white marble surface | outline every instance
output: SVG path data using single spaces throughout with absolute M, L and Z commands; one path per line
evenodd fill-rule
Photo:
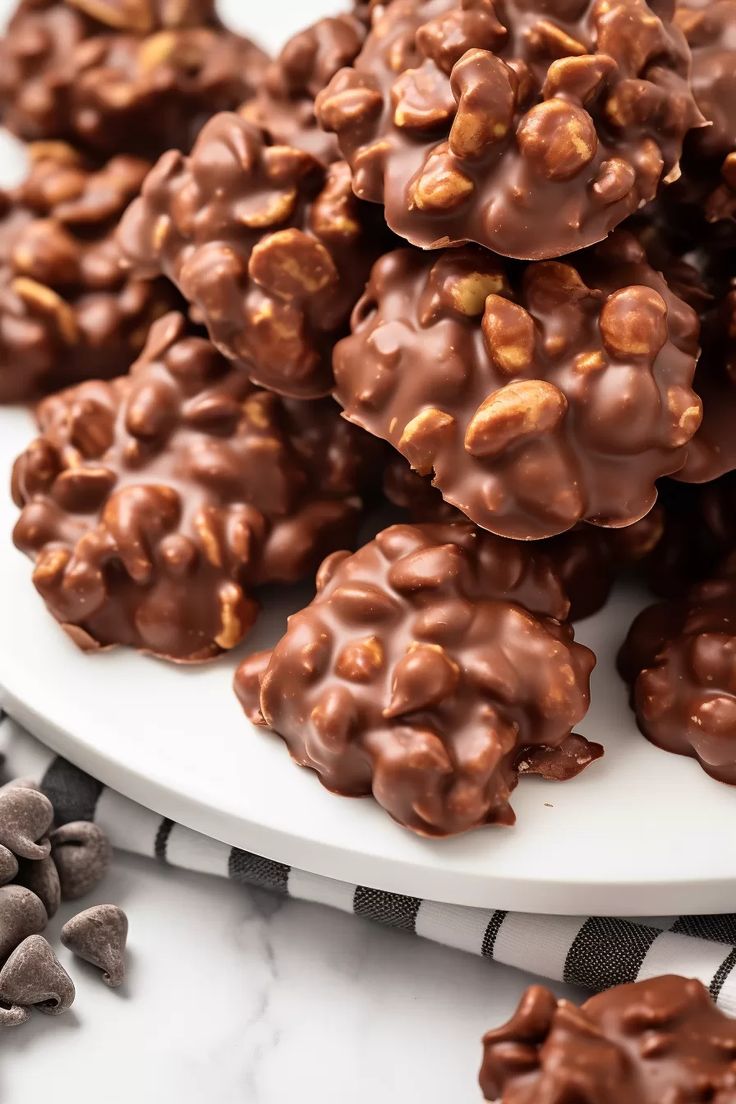
M 58 1104 L 279 1104 L 297 1101 L 318 1104 L 472 1104 L 479 1101 L 476 1079 L 482 1032 L 509 1015 L 529 978 L 519 973 L 322 907 L 284 901 L 219 880 L 166 869 L 144 859 L 118 855 L 113 871 L 92 901 L 115 901 L 127 910 L 131 924 L 129 977 L 121 991 L 108 991 L 90 967 L 77 962 L 61 947 L 58 954 L 77 984 L 77 1001 L 68 1015 L 55 1019 L 36 1014 L 28 1025 L 0 1034 L 0 1099 L 6 1104 L 48 1101 Z M 68 905 L 49 930 L 53 940 L 72 909 Z

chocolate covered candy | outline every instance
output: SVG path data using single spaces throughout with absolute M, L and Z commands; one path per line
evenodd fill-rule
M 639 241 L 624 232 L 568 262 L 537 262 L 520 269 L 473 247 L 427 254 L 407 249 L 390 253 L 376 263 L 364 296 L 353 314 L 352 331 L 335 349 L 336 396 L 352 421 L 394 445 L 419 473 L 432 474 L 445 499 L 481 526 L 497 534 L 526 540 L 564 532 L 583 519 L 602 526 L 628 526 L 650 511 L 656 497 L 655 480 L 682 467 L 701 416 L 700 402 L 691 387 L 698 347 L 698 318 L 648 263 Z
M 243 368 L 255 383 L 291 397 L 312 398 L 327 394 L 332 386 L 331 355 L 335 340 L 345 332 L 350 311 L 362 292 L 371 265 L 384 239 L 377 224 L 369 234 L 369 209 L 353 198 L 347 166 L 341 162 L 326 168 L 309 154 L 289 146 L 269 145 L 256 127 L 236 115 L 224 113 L 211 120 L 201 133 L 189 158 L 173 151 L 164 156 L 147 179 L 141 198 L 133 204 L 122 223 L 119 240 L 136 273 L 148 276 L 164 273 L 174 282 L 207 327 L 220 352 Z
M 312 403 L 291 402 L 254 388 L 242 371 L 232 367 L 179 315 L 168 315 L 153 326 L 144 354 L 126 378 L 112 383 L 92 382 L 45 400 L 39 411 L 40 436 L 16 462 L 13 480 L 15 501 L 23 509 L 15 530 L 15 543 L 35 560 L 34 582 L 51 612 L 83 648 L 125 643 L 177 661 L 202 661 L 237 645 L 254 622 L 258 608 L 252 588 L 262 583 L 294 581 L 308 574 L 326 553 L 353 541 L 362 509 L 361 493 L 379 460 L 372 440 L 345 424 L 331 400 Z
M 31 167 L 24 182 L 9 192 L 0 193 L 0 402 L 29 400 L 44 392 L 99 375 L 110 378 L 125 371 L 141 350 L 150 323 L 180 301 L 167 282 L 135 279 L 122 270 L 114 233 L 120 215 L 138 191 L 150 166 L 139 159 L 119 155 L 97 169 L 64 143 L 43 143 L 30 146 Z
M 367 32 L 365 22 L 356 15 L 342 14 L 319 20 L 290 38 L 278 56 L 267 68 L 255 96 L 244 104 L 242 115 L 266 132 L 274 143 L 296 147 L 309 153 L 325 164 L 340 158 L 336 139 L 318 126 L 313 101 L 337 71 L 353 62 L 363 43 Z
M 485 1034 L 480 1083 L 485 1099 L 496 1104 L 625 1104 L 660 1104 L 690 1101 L 730 1102 L 736 1093 L 736 1073 L 732 1059 L 736 1048 L 736 1022 L 717 1009 L 701 982 L 670 975 L 615 987 L 586 1001 L 581 1007 L 555 997 L 546 987 L 532 986 L 525 994 L 509 1023 Z
M 619 657 L 620 670 L 632 687 L 632 703 L 640 729 L 651 742 L 666 750 L 695 758 L 706 772 L 720 781 L 736 785 L 736 577 L 725 575 L 695 586 L 683 597 L 658 604 L 642 612 L 632 626 Z
M 560 256 L 599 240 L 656 193 L 661 182 L 676 178 L 684 134 L 703 121 L 688 84 L 690 57 L 682 32 L 669 21 L 670 6 L 641 0 L 576 0 L 562 4 L 507 0 L 395 0 L 375 16 L 371 32 L 353 67 L 340 71 L 317 99 L 318 117 L 325 128 L 337 134 L 341 150 L 353 169 L 356 195 L 385 205 L 387 222 L 397 234 L 424 249 L 473 240 L 503 255 L 529 259 Z
M 397 822 L 424 836 L 446 836 L 490 823 L 512 823 L 509 795 L 524 772 L 556 779 L 570 779 L 603 752 L 571 731 L 587 712 L 592 653 L 573 641 L 572 629 L 545 614 L 560 612 L 560 587 L 547 562 L 528 548 L 495 539 L 465 524 L 453 525 L 393 526 L 354 554 L 336 553 L 320 567 L 316 600 L 290 619 L 288 631 L 272 652 L 245 659 L 236 676 L 236 689 L 250 718 L 282 735 L 295 761 L 316 771 L 326 788 L 352 797 L 370 793 Z
M 5 124 L 23 139 L 62 139 L 100 155 L 130 153 L 155 158 L 170 147 L 189 148 L 203 122 L 217 111 L 235 108 L 250 96 L 260 82 L 268 59 L 250 40 L 228 32 L 215 15 L 213 0 L 174 2 L 162 0 L 23 0 L 0 44 L 0 116 Z

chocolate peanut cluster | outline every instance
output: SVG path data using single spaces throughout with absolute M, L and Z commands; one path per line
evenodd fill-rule
M 141 280 L 123 271 L 115 234 L 118 219 L 141 185 L 150 166 L 147 162 L 125 155 L 116 156 L 99 168 L 93 168 L 66 143 L 42 142 L 29 146 L 31 165 L 26 179 L 15 189 L 0 194 L 0 402 L 24 401 L 54 389 L 96 376 L 110 378 L 125 371 L 140 352 L 152 322 L 180 301 L 173 288 L 162 280 Z
M 474 247 L 428 254 L 408 249 L 389 253 L 375 264 L 366 292 L 353 314 L 353 333 L 335 349 L 336 395 L 350 420 L 392 443 L 420 474 L 431 474 L 445 499 L 485 529 L 522 540 L 565 532 L 583 519 L 603 526 L 625 526 L 637 521 L 655 504 L 657 479 L 682 467 L 701 416 L 701 402 L 691 387 L 698 349 L 698 315 L 672 292 L 661 275 L 648 264 L 640 243 L 621 231 L 604 244 L 565 262 L 536 262 L 520 269 Z
M 620 670 L 632 687 L 632 703 L 640 729 L 651 742 L 669 751 L 695 758 L 706 772 L 721 781 L 736 785 L 736 580 L 732 567 L 723 576 L 701 583 L 685 595 L 656 605 L 642 612 L 633 624 L 620 655 Z
M 18 1026 L 30 1020 L 34 1010 L 52 1017 L 66 1012 L 75 1001 L 75 985 L 43 933 L 63 903 L 76 900 L 95 889 L 106 875 L 112 855 L 109 840 L 98 824 L 86 821 L 58 823 L 52 802 L 31 779 L 15 779 L 0 787 L 0 1028 Z M 124 954 L 128 919 L 117 905 L 96 905 L 70 918 L 61 930 L 61 942 L 76 954 L 101 968 L 107 985 L 120 986 L 125 976 Z
M 374 17 L 372 30 L 353 67 L 338 72 L 317 100 L 318 115 L 324 128 L 334 132 L 353 170 L 356 195 L 384 204 L 389 227 L 411 243 L 426 248 L 473 241 L 507 256 L 530 259 L 556 257 L 599 241 L 625 218 L 654 197 L 661 183 L 677 178 L 684 135 L 703 122 L 688 83 L 690 57 L 682 32 L 668 20 L 669 5 L 635 0 L 575 0 L 560 4 L 522 0 L 395 0 Z
M 227 31 L 215 16 L 213 0 L 22 0 L 0 45 L 0 118 L 9 129 L 24 139 L 62 139 L 103 157 L 125 152 L 155 159 L 169 147 L 189 148 L 203 122 L 216 111 L 233 109 L 251 96 L 262 80 L 268 58 L 249 40 Z
M 690 134 L 686 142 L 683 165 L 686 179 L 677 189 L 694 204 L 703 207 L 707 220 L 736 219 L 736 0 L 679 0 L 675 20 L 685 35 L 692 54 L 692 87 L 699 108 L 710 125 Z
M 272 652 L 245 659 L 236 676 L 236 689 L 251 720 L 268 725 L 283 738 L 296 762 L 314 769 L 327 789 L 352 796 L 371 794 L 396 821 L 423 836 L 447 836 L 487 824 L 514 822 L 509 797 L 522 773 L 535 773 L 551 779 L 571 779 L 603 751 L 572 731 L 587 711 L 592 652 L 574 642 L 571 628 L 550 617 L 561 613 L 559 583 L 547 562 L 526 548 L 496 539 L 467 525 L 394 525 L 355 553 L 337 552 L 323 563 L 317 578 L 318 595 L 310 606 L 291 618 L 287 632 Z
M 349 170 L 342 161 L 326 168 L 308 153 L 294 147 L 268 144 L 257 127 L 234 114 L 224 113 L 211 120 L 202 131 L 189 158 L 173 150 L 163 157 L 148 178 L 141 197 L 132 205 L 122 223 L 119 240 L 135 272 L 144 277 L 163 273 L 175 283 L 208 330 L 217 348 L 261 386 L 291 397 L 312 398 L 329 393 L 332 383 L 331 355 L 335 340 L 346 332 L 349 314 L 359 296 L 384 239 L 379 227 L 371 225 L 366 207 L 353 197 Z
M 485 1099 L 496 1104 L 647 1104 L 705 1101 L 727 1104 L 736 1094 L 736 1072 L 732 1058 L 736 1049 L 736 1022 L 717 1009 L 700 981 L 670 975 L 622 985 L 590 998 L 581 1007 L 557 998 L 543 986 L 530 987 L 509 1023 L 485 1034 L 480 1083 Z
M 325 164 L 341 159 L 335 138 L 320 128 L 315 115 L 314 100 L 339 69 L 352 64 L 361 48 L 367 33 L 365 22 L 359 15 L 344 14 L 318 20 L 289 39 L 277 58 L 269 64 L 255 96 L 243 106 L 242 115 L 269 135 L 271 141 L 277 144 L 292 146 L 311 154 Z
M 52 614 L 85 650 L 123 643 L 179 662 L 203 661 L 236 646 L 252 626 L 259 608 L 252 589 L 261 583 L 294 581 L 308 574 L 325 554 L 354 540 L 368 474 L 374 473 L 378 459 L 374 443 L 345 424 L 331 400 L 312 403 L 291 402 L 255 388 L 244 373 L 231 367 L 180 315 L 170 314 L 153 325 L 143 356 L 125 378 L 108 383 L 95 380 L 45 400 L 38 412 L 41 435 L 15 463 L 12 494 L 22 511 L 14 533 L 15 544 L 35 560 L 34 582 Z

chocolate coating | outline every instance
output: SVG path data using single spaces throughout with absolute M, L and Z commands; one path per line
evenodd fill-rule
M 251 588 L 265 582 L 294 581 L 308 574 L 327 552 L 351 542 L 362 509 L 361 491 L 378 461 L 373 443 L 348 427 L 332 402 L 295 403 L 255 389 L 244 374 L 220 358 L 207 340 L 187 330 L 182 316 L 171 314 L 155 323 L 142 357 L 126 378 L 111 383 L 91 382 L 45 400 L 38 412 L 41 435 L 15 463 L 13 495 L 22 512 L 14 532 L 15 544 L 35 560 L 34 582 L 50 611 L 82 648 L 127 644 L 177 661 L 202 661 L 237 645 L 254 622 L 258 607 Z
M 715 1007 L 702 983 L 672 975 L 615 987 L 586 1001 L 581 1007 L 555 997 L 548 989 L 537 985 L 528 989 L 510 1022 L 486 1034 L 480 1084 L 486 1100 L 499 1104 L 610 1104 L 658 1104 L 703 1101 L 728 1104 L 736 1093 L 734 1054 L 736 1050 L 736 1022 Z
M 0 194 L 0 402 L 30 400 L 45 392 L 98 376 L 109 378 L 125 372 L 142 348 L 148 328 L 155 319 L 178 304 L 180 298 L 166 281 L 134 279 L 121 268 L 121 255 L 113 234 L 121 213 L 137 193 L 150 166 L 146 162 L 127 156 L 116 157 L 95 169 L 64 143 L 39 143 L 30 147 L 31 166 L 25 181 L 14 190 Z
M 669 22 L 669 5 L 635 0 L 575 0 L 561 4 L 521 0 L 394 0 L 375 21 L 354 67 L 339 72 L 317 99 L 318 116 L 325 129 L 333 130 L 354 172 L 354 189 L 361 198 L 384 203 L 389 227 L 411 243 L 428 249 L 472 240 L 506 256 L 533 259 L 560 256 L 598 241 L 655 194 L 661 182 L 677 177 L 684 134 L 702 121 L 688 84 L 689 52 L 682 33 Z
M 702 583 L 690 590 L 686 597 L 658 604 L 642 612 L 632 626 L 620 655 L 620 670 L 632 687 L 632 702 L 640 729 L 651 742 L 666 750 L 696 758 L 704 770 L 719 781 L 736 785 L 736 578 L 727 576 Z
M 558 583 L 548 564 L 523 547 L 504 542 L 464 525 L 392 526 L 353 555 L 337 552 L 320 567 L 316 600 L 290 619 L 287 632 L 272 652 L 245 659 L 236 676 L 236 690 L 250 718 L 271 726 L 285 741 L 295 761 L 316 771 L 326 788 L 351 797 L 370 793 L 397 822 L 424 836 L 446 836 L 491 823 L 511 823 L 514 818 L 508 800 L 522 772 L 560 780 L 570 778 L 603 753 L 600 747 L 571 732 L 589 706 L 588 682 L 595 656 L 573 640 L 572 629 L 544 615 L 561 609 Z
M 325 164 L 341 159 L 336 138 L 319 127 L 314 110 L 314 99 L 341 68 L 352 64 L 361 48 L 367 32 L 365 22 L 356 15 L 344 14 L 319 20 L 290 38 L 276 59 L 266 68 L 263 80 L 254 97 L 243 106 L 242 115 L 267 133 L 273 143 L 293 146 L 307 152 Z
M 336 396 L 352 421 L 393 444 L 421 474 L 431 473 L 444 498 L 481 526 L 501 535 L 522 539 L 539 538 L 567 531 L 582 519 L 604 526 L 627 526 L 648 513 L 656 498 L 655 480 L 682 467 L 701 416 L 700 401 L 691 388 L 698 346 L 698 320 L 694 311 L 674 295 L 662 277 L 648 265 L 642 248 L 632 236 L 621 233 L 571 262 L 540 262 L 519 269 L 473 247 L 430 254 L 401 249 L 376 262 L 365 295 L 353 313 L 352 334 L 335 349 Z
M 236 115 L 223 113 L 204 127 L 189 158 L 173 151 L 164 156 L 147 179 L 142 196 L 128 210 L 118 238 L 134 269 L 142 275 L 166 274 L 190 302 L 220 351 L 247 371 L 254 383 L 293 397 L 312 398 L 328 393 L 332 382 L 331 357 L 334 341 L 346 331 L 350 312 L 362 291 L 372 262 L 379 253 L 383 234 L 370 234 L 362 219 L 369 211 L 352 196 L 349 171 L 343 161 L 326 168 L 308 154 L 288 146 L 268 146 L 256 127 Z
M 188 148 L 205 119 L 219 110 L 234 109 L 252 94 L 262 78 L 268 58 L 250 40 L 228 32 L 214 15 L 214 3 L 183 0 L 23 0 L 0 43 L 0 116 L 7 127 L 23 139 L 63 139 L 100 155 L 128 153 L 154 158 L 170 147 Z

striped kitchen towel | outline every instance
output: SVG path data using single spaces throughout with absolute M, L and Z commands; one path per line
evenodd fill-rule
M 736 914 L 645 919 L 546 916 L 455 906 L 350 884 L 315 875 L 226 845 L 166 819 L 111 790 L 46 748 L 5 714 L 0 713 L 0 750 L 5 756 L 4 772 L 7 777 L 32 777 L 51 798 L 60 821 L 95 820 L 105 830 L 116 848 L 146 856 L 176 867 L 228 878 L 239 884 L 258 887 L 296 899 L 326 905 L 548 978 L 598 991 L 618 984 L 672 972 L 701 979 L 722 1009 L 736 1016 Z

